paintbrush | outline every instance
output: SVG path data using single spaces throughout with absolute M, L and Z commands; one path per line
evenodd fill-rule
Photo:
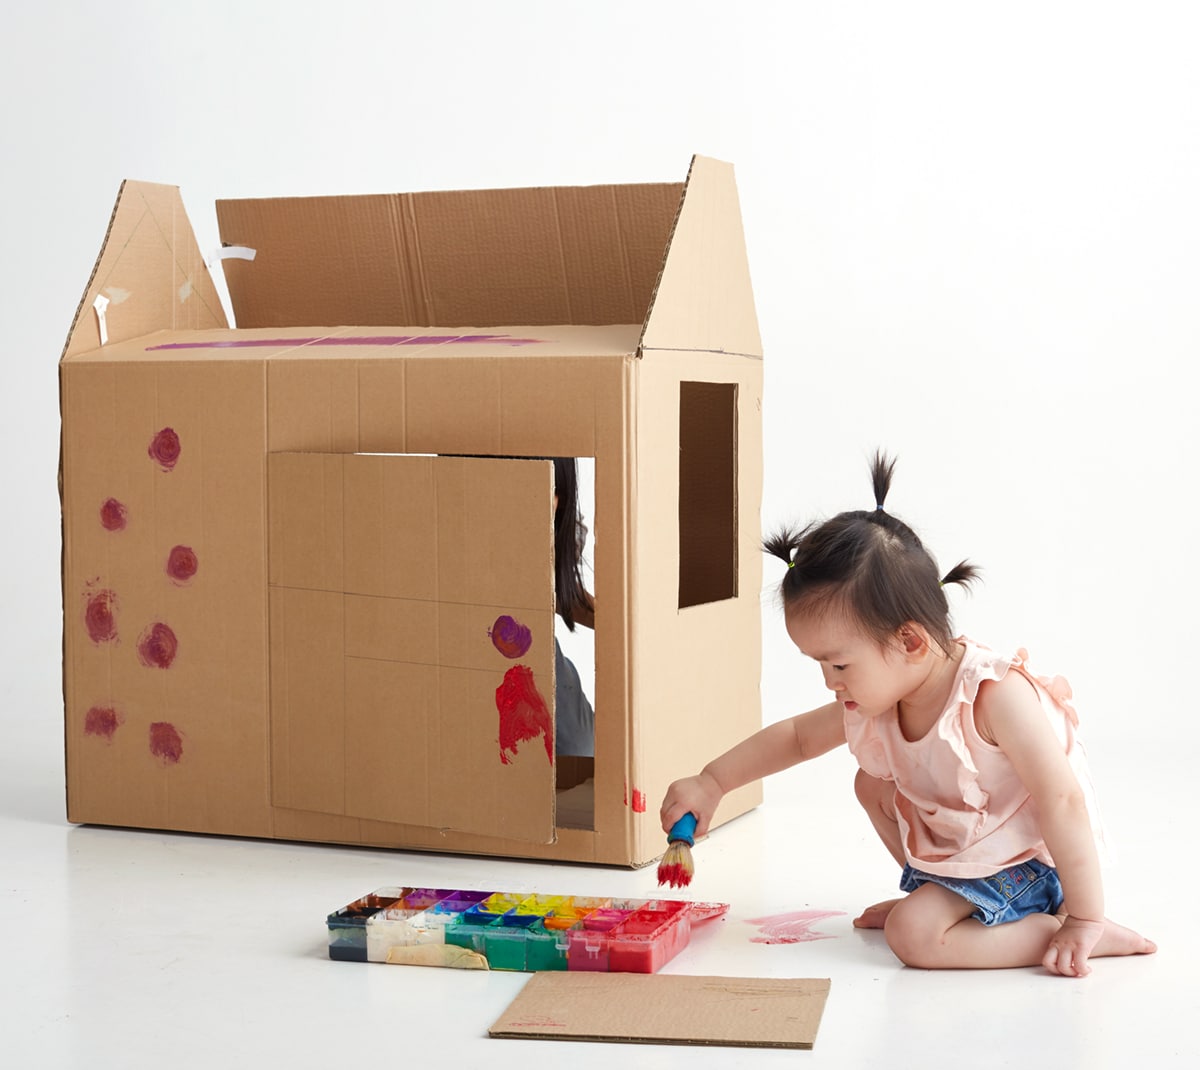
M 668 834 L 668 847 L 660 862 L 657 873 L 658 885 L 668 884 L 673 888 L 686 886 L 690 884 L 694 871 L 694 867 L 691 848 L 694 843 L 694 835 L 697 823 L 697 817 L 690 812 L 685 814 L 675 822 Z

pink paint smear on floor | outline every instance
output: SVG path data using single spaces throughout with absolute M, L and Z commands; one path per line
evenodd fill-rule
M 771 944 L 791 944 L 832 938 L 834 934 L 813 931 L 813 926 L 819 922 L 832 917 L 844 916 L 844 911 L 808 910 L 784 913 L 752 919 L 748 919 L 748 923 L 758 925 L 760 929 L 760 934 L 752 938 L 752 942 Z

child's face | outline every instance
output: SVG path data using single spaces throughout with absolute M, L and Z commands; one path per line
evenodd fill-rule
M 886 712 L 911 693 L 920 682 L 916 668 L 898 634 L 884 647 L 838 613 L 827 613 L 816 617 L 793 611 L 788 617 L 787 626 L 789 636 L 802 653 L 819 663 L 827 686 L 845 709 L 866 717 L 875 717 Z

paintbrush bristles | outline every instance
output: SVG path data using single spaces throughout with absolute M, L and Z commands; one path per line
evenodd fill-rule
M 658 867 L 657 876 L 659 885 L 668 885 L 673 888 L 685 887 L 690 884 L 694 871 L 694 866 L 691 847 L 686 841 L 677 840 L 670 843 Z

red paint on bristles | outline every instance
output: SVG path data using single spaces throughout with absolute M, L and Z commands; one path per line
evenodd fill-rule
M 658 885 L 668 885 L 673 888 L 687 887 L 691 882 L 694 870 L 691 846 L 683 841 L 672 841 L 658 866 L 657 877 Z

